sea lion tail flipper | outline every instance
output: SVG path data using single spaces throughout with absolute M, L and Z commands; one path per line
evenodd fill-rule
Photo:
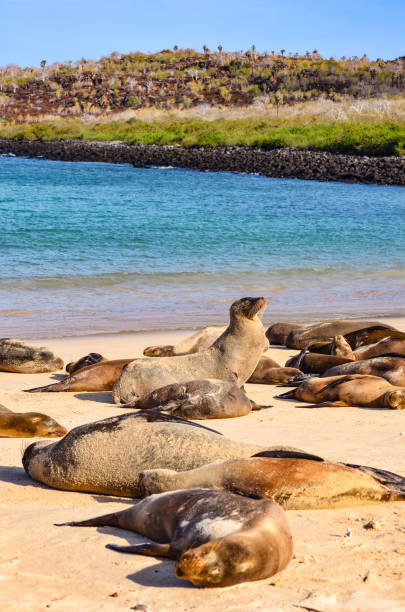
M 405 499 L 405 477 L 399 475 L 388 471 L 372 467 L 345 463 L 346 466 L 363 471 L 371 475 L 379 482 L 388 488 L 394 495 L 394 499 Z
M 301 365 L 304 358 L 307 352 L 307 348 L 304 348 L 299 354 L 297 358 L 297 360 L 294 365 L 294 367 L 300 370 L 301 370 Z
M 295 388 L 291 390 L 281 394 L 280 394 L 274 397 L 277 399 L 290 399 L 295 398 L 295 394 L 296 390 Z
M 295 406 L 298 408 L 310 408 L 331 407 L 349 407 L 349 406 L 346 402 L 339 400 L 335 400 L 337 401 L 327 401 L 314 404 L 301 405 Z
M 106 548 L 116 551 L 126 553 L 137 554 L 151 556 L 171 558 L 177 558 L 178 554 L 174 555 L 171 549 L 171 544 L 161 544 L 153 542 L 154 543 L 147 543 L 139 544 L 131 546 L 120 546 L 112 544 L 107 544 Z
M 112 513 L 80 521 L 76 521 L 61 523 L 55 523 L 54 526 L 78 526 L 76 527 L 85 526 L 118 526 L 118 513 Z
M 249 400 L 251 404 L 251 409 L 252 411 L 265 409 L 270 408 L 275 406 L 272 405 L 260 405 L 253 401 L 254 400 Z
M 52 387 L 59 383 L 54 383 L 40 387 L 23 390 L 25 392 L 35 393 L 40 392 L 52 392 L 56 390 Z
M 278 384 L 277 387 L 297 387 L 299 386 L 308 379 L 314 377 L 318 377 L 318 375 L 316 374 L 305 374 L 304 373 L 290 377 L 285 383 Z

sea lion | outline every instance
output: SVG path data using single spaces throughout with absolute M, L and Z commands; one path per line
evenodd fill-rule
M 379 376 L 385 379 L 393 385 L 403 387 L 405 387 L 405 355 L 400 355 L 393 353 L 391 354 L 379 356 L 364 360 L 352 362 L 331 368 L 323 373 L 321 377 L 340 376 L 351 374 L 361 374 L 366 375 Z
M 96 353 L 89 353 L 89 354 L 81 358 L 77 361 L 68 363 L 65 368 L 68 373 L 71 374 L 85 367 L 98 363 L 107 361 L 107 359 L 100 354 Z
M 259 361 L 253 373 L 247 382 L 249 383 L 262 384 L 276 384 L 283 383 L 293 376 L 302 374 L 302 372 L 296 368 L 286 367 L 282 367 L 269 357 L 265 356 L 262 356 Z
M 2 338 L 0 341 L 0 371 L 31 374 L 36 373 L 52 372 L 63 368 L 63 361 L 47 348 L 28 345 L 24 341 L 11 338 Z
M 285 368 L 297 368 L 302 372 L 308 374 L 321 374 L 332 367 L 353 361 L 348 357 L 342 357 L 335 355 L 328 355 L 316 353 L 311 353 L 304 349 L 298 354 L 286 361 Z
M 302 451 L 280 447 L 272 449 L 229 439 L 201 425 L 168 415 L 159 416 L 150 411 L 139 411 L 104 419 L 74 428 L 61 440 L 55 443 L 35 442 L 25 450 L 22 461 L 25 470 L 31 478 L 58 489 L 98 493 L 128 497 L 140 497 L 139 473 L 145 469 L 164 468 L 182 471 L 192 469 L 213 461 L 250 456 L 263 451 L 272 452 L 274 456 L 286 456 L 315 457 Z
M 71 374 L 61 381 L 47 385 L 26 390 L 25 391 L 30 393 L 43 392 L 74 392 L 87 391 L 91 392 L 104 391 L 111 391 L 115 382 L 119 377 L 125 365 L 133 361 L 133 357 L 132 359 L 109 360 L 91 365 L 85 367 Z
M 254 493 L 277 502 L 286 510 L 299 510 L 343 507 L 390 501 L 405 500 L 405 478 L 398 475 L 370 468 L 357 469 L 343 464 L 294 458 L 277 458 L 254 457 L 212 463 L 190 471 L 178 472 L 163 469 L 147 470 L 140 475 L 140 485 L 144 490 L 144 495 L 148 495 L 172 490 L 201 488 L 222 489 L 245 495 Z
M 218 337 L 226 330 L 226 326 L 210 326 L 201 330 L 186 338 L 176 345 L 153 346 L 145 348 L 143 352 L 144 355 L 150 357 L 176 356 L 196 353 L 209 348 Z
M 291 331 L 286 340 L 286 346 L 290 348 L 303 349 L 316 342 L 326 340 L 330 341 L 337 335 L 345 335 L 351 332 L 373 326 L 379 326 L 386 329 L 396 329 L 390 326 L 382 324 L 378 322 L 362 321 L 356 321 L 348 319 L 340 319 L 323 322 L 303 328 Z
M 123 408 L 132 408 L 146 410 L 158 407 L 167 410 L 170 414 L 188 419 L 210 419 L 229 418 L 247 415 L 251 412 L 252 408 L 251 402 L 245 394 L 235 383 L 212 379 L 204 379 L 200 380 L 194 380 L 182 383 L 174 383 L 155 390 L 123 406 Z
M 372 345 L 364 346 L 354 350 L 354 353 L 356 360 L 362 360 L 385 354 L 394 353 L 405 355 L 405 339 L 399 339 L 390 337 L 386 337 Z
M 188 379 L 213 378 L 235 382 L 241 387 L 253 372 L 267 344 L 262 323 L 258 316 L 259 311 L 265 307 L 266 301 L 263 297 L 255 298 L 247 297 L 233 303 L 230 309 L 230 324 L 223 334 L 207 350 L 192 354 L 173 357 L 149 358 L 144 358 L 134 361 L 125 367 L 113 388 L 113 399 L 115 403 L 126 403 L 159 387 Z
M 63 436 L 67 433 L 67 429 L 62 426 L 49 416 L 41 413 L 33 412 L 17 413 L 13 412 L 4 406 L 0 404 L 0 437 L 22 438 L 35 437 L 59 437 Z
M 132 507 L 126 510 L 82 521 L 58 524 L 73 526 L 111 526 L 133 531 L 149 538 L 152 542 L 127 546 L 107 545 L 110 549 L 123 552 L 170 558 L 178 560 L 175 570 L 176 576 L 190 581 L 197 586 L 222 587 L 269 577 L 285 568 L 291 559 L 293 551 L 291 531 L 284 511 L 275 503 L 268 500 L 247 498 L 227 492 L 197 489 L 156 495 L 138 502 Z
M 307 351 L 322 354 L 334 355 L 343 357 L 347 357 L 352 360 L 355 360 L 355 356 L 352 349 L 350 345 L 347 341 L 343 335 L 338 335 L 333 338 L 331 342 L 327 341 L 320 341 L 313 344 L 307 347 Z
M 288 336 L 291 331 L 303 328 L 305 326 L 295 323 L 281 322 L 272 324 L 266 331 L 266 336 L 268 340 L 270 345 L 275 345 L 286 346 L 286 341 Z
M 315 403 L 312 407 L 329 406 L 333 407 L 350 406 L 401 409 L 405 408 L 405 388 L 391 385 L 387 380 L 378 376 L 351 374 L 346 376 L 315 377 L 306 380 L 298 387 L 277 397 L 282 398 L 293 398 L 302 401 Z
M 377 325 L 362 329 L 346 334 L 345 338 L 353 350 L 354 350 L 363 346 L 373 344 L 383 339 L 388 337 L 400 339 L 405 339 L 405 332 L 399 331 L 394 329 L 388 328 L 384 325 Z

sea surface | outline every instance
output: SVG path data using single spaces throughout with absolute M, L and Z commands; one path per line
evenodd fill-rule
M 202 172 L 170 168 L 137 169 L 123 164 L 54 162 L 46 160 L 0 156 L 0 336 L 36 339 L 110 333 L 189 329 L 227 322 L 229 304 L 243 296 L 266 296 L 269 300 L 263 323 L 285 320 L 312 322 L 334 317 L 392 317 L 405 315 L 405 189 L 400 187 L 277 179 L 245 174 Z

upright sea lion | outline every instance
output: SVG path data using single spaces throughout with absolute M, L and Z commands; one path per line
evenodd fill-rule
M 277 504 L 268 500 L 247 498 L 223 491 L 198 489 L 189 491 L 180 491 L 152 496 L 137 503 L 130 509 L 78 522 L 61 523 L 72 526 L 111 526 L 134 531 L 149 538 L 152 542 L 130 546 L 107 545 L 109 549 L 130 553 L 170 558 L 178 560 L 175 570 L 176 575 L 198 586 L 223 587 L 270 577 L 287 566 L 292 556 L 293 548 L 291 532 L 285 513 Z
M 270 345 L 278 345 L 285 346 L 287 338 L 291 331 L 303 328 L 305 326 L 295 323 L 282 322 L 273 324 L 266 330 L 266 336 L 268 340 Z
M 41 413 L 33 412 L 17 413 L 13 412 L 4 406 L 0 404 L 0 437 L 22 438 L 35 437 L 59 437 L 64 436 L 67 432 L 66 428 L 62 426 L 49 416 Z
M 295 458 L 278 458 L 252 457 L 208 464 L 190 471 L 177 472 L 163 469 L 147 470 L 141 475 L 141 486 L 144 490 L 144 495 L 148 495 L 172 490 L 202 488 L 223 489 L 245 495 L 254 493 L 277 502 L 286 510 L 295 510 L 329 508 L 360 505 L 389 501 L 405 500 L 405 478 L 395 474 L 371 468 L 356 469 L 343 464 Z
M 290 378 L 301 374 L 302 372 L 296 368 L 286 367 L 282 367 L 269 357 L 265 356 L 262 356 L 259 361 L 253 373 L 247 382 L 249 383 L 264 384 L 277 384 L 286 382 Z
M 405 339 L 400 339 L 389 337 L 385 337 L 387 338 L 382 339 L 374 344 L 366 346 L 363 346 L 355 350 L 354 353 L 356 360 L 362 360 L 381 355 L 390 353 L 394 353 L 401 354 L 405 356 Z
M 85 367 L 98 363 L 107 361 L 107 359 L 98 353 L 89 353 L 89 354 L 81 358 L 77 361 L 68 363 L 65 368 L 68 373 L 71 374 Z
M 26 390 L 31 393 L 40 392 L 72 392 L 87 391 L 91 392 L 104 391 L 111 391 L 114 384 L 122 372 L 124 366 L 133 361 L 133 358 L 129 359 L 111 360 L 93 364 L 78 370 L 61 381 L 47 385 Z
M 307 352 L 307 350 L 303 349 L 300 354 L 296 355 L 288 360 L 285 365 L 287 368 L 297 368 L 302 372 L 308 374 L 321 374 L 332 367 L 353 361 L 348 357 L 342 357 L 335 355 L 329 355 Z
M 331 368 L 322 374 L 322 377 L 343 376 L 350 374 L 359 374 L 375 376 L 379 376 L 385 379 L 393 385 L 405 387 L 405 355 L 399 355 L 391 352 L 391 354 L 379 356 L 364 360 L 352 362 Z
M 345 376 L 333 376 L 321 378 L 310 378 L 306 380 L 298 387 L 277 397 L 282 398 L 292 398 L 307 402 L 313 402 L 315 406 L 306 406 L 311 407 L 329 406 L 334 407 L 346 406 L 373 407 L 400 409 L 405 408 L 405 388 L 391 385 L 387 380 L 378 376 L 353 374 Z
M 143 352 L 144 355 L 150 357 L 176 356 L 195 353 L 209 348 L 218 337 L 226 330 L 226 326 L 210 326 L 201 330 L 186 338 L 176 345 L 155 346 L 147 347 Z
M 245 394 L 235 383 L 212 379 L 204 379 L 200 380 L 194 380 L 182 383 L 174 383 L 155 390 L 123 406 L 125 408 L 132 408 L 146 410 L 158 407 L 168 411 L 173 415 L 189 419 L 210 419 L 229 418 L 243 416 L 250 413 L 252 409 L 251 402 Z
M 218 460 L 251 456 L 256 453 L 265 451 L 272 452 L 274 456 L 287 456 L 314 457 L 302 451 L 281 448 L 267 449 L 262 446 L 231 440 L 205 427 L 170 415 L 160 417 L 147 411 L 128 413 L 94 422 L 74 428 L 61 440 L 52 444 L 37 442 L 27 447 L 22 459 L 25 471 L 32 478 L 58 489 L 90 492 L 129 497 L 140 497 L 142 493 L 139 487 L 139 473 L 145 469 L 164 468 L 184 471 Z
M 126 403 L 131 400 L 164 385 L 191 379 L 213 378 L 235 382 L 241 387 L 253 372 L 267 344 L 262 323 L 258 316 L 258 312 L 265 307 L 266 301 L 263 297 L 257 298 L 246 297 L 233 303 L 230 309 L 230 324 L 224 333 L 207 350 L 192 354 L 174 357 L 163 357 L 159 359 L 143 358 L 132 362 L 125 368 L 113 388 L 113 398 L 116 403 Z
M 305 348 L 314 343 L 320 341 L 327 340 L 331 341 L 337 335 L 345 335 L 351 332 L 369 327 L 378 325 L 382 328 L 391 329 L 396 329 L 378 322 L 362 321 L 356 321 L 348 319 L 334 320 L 328 321 L 309 326 L 304 328 L 291 331 L 286 340 L 286 345 L 291 348 L 301 349 Z
M 45 347 L 30 346 L 21 340 L 9 338 L 2 338 L 0 341 L 0 370 L 9 372 L 24 373 L 30 374 L 35 373 L 51 372 L 63 368 L 63 361 L 47 348 Z

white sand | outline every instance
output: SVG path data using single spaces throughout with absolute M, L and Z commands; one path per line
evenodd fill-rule
M 89 494 L 58 491 L 38 484 L 27 477 L 21 465 L 22 451 L 33 439 L 4 439 L 0 440 L 0 609 L 4 611 L 71 610 L 83 611 L 128 610 L 140 604 L 154 612 L 165 610 L 285 610 L 394 611 L 405 610 L 405 504 L 400 502 L 335 510 L 297 511 L 288 513 L 293 532 L 295 556 L 286 570 L 272 578 L 225 589 L 200 589 L 174 577 L 172 561 L 116 553 L 105 548 L 105 544 L 140 541 L 136 535 L 109 528 L 81 528 L 55 527 L 53 523 L 94 516 L 128 507 L 130 500 Z M 290 401 L 274 400 L 273 396 L 283 390 L 273 386 L 247 385 L 248 396 L 262 404 L 274 404 L 273 408 L 235 419 L 211 421 L 206 423 L 233 438 L 265 445 L 291 445 L 335 460 L 379 467 L 405 475 L 405 411 L 350 408 L 322 408 L 309 410 Z M 69 429 L 80 424 L 123 413 L 112 402 L 110 393 L 90 393 L 26 394 L 21 390 L 58 380 L 61 374 L 23 375 L 0 372 L 0 402 L 15 411 L 38 411 L 47 413 Z M 67 362 L 93 350 L 110 358 L 139 356 L 144 347 L 151 344 L 173 344 L 190 333 L 102 336 L 41 342 L 51 348 Z M 296 351 L 281 349 L 270 349 L 269 354 L 281 364 Z M 367 530 L 363 526 L 372 519 L 376 522 L 376 529 Z M 405 320 L 390 321 L 405 331 Z

